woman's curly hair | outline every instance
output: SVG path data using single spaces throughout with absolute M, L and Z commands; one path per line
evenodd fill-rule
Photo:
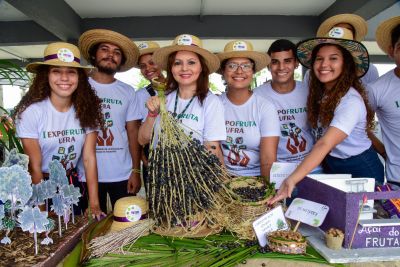
M 93 89 L 88 81 L 88 77 L 85 70 L 77 67 L 78 73 L 78 85 L 71 98 L 72 103 L 76 111 L 76 117 L 79 121 L 82 128 L 100 128 L 104 126 L 101 108 L 101 100 Z M 50 66 L 44 65 L 39 67 L 31 85 L 27 93 L 23 97 L 14 110 L 14 118 L 20 118 L 21 115 L 30 105 L 44 100 L 51 95 L 51 89 L 49 83 L 49 74 Z
M 369 105 L 366 91 L 360 80 L 357 76 L 356 67 L 354 60 L 350 52 L 341 46 L 334 44 L 328 44 L 324 43 L 316 46 L 312 51 L 311 66 L 313 66 L 316 59 L 317 52 L 324 46 L 335 46 L 340 50 L 343 56 L 343 68 L 342 72 L 333 88 L 326 90 L 324 84 L 318 80 L 313 70 L 310 71 L 309 87 L 310 89 L 307 104 L 308 119 L 312 128 L 316 128 L 318 125 L 318 120 L 322 127 L 328 127 L 333 118 L 335 110 L 342 98 L 349 90 L 352 86 L 361 96 L 367 109 L 367 129 L 373 129 L 374 125 L 374 113 Z

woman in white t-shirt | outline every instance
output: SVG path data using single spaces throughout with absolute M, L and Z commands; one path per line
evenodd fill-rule
M 270 170 L 277 157 L 277 148 L 279 140 L 280 130 L 279 120 L 276 109 L 271 101 L 253 93 L 250 87 L 254 74 L 264 68 L 269 64 L 270 60 L 269 56 L 264 53 L 254 51 L 251 43 L 243 40 L 237 40 L 226 43 L 224 52 L 217 55 L 221 62 L 221 73 L 227 85 L 226 93 L 220 96 L 225 108 L 225 124 L 227 132 L 227 139 L 222 142 L 222 148 L 225 165 L 232 175 L 245 176 L 262 176 L 269 180 Z
M 290 197 L 295 185 L 300 181 L 314 168 L 322 162 L 325 173 L 345 173 L 350 174 L 354 177 L 374 177 L 377 183 L 383 183 L 383 166 L 372 146 L 371 140 L 368 138 L 367 131 L 373 128 L 374 115 L 368 103 L 366 92 L 359 79 L 367 72 L 369 64 L 369 58 L 367 50 L 362 44 L 356 41 L 336 38 L 314 38 L 300 42 L 297 46 L 297 55 L 301 64 L 308 68 L 312 67 L 309 84 L 310 88 L 307 105 L 308 119 L 312 128 L 317 141 L 310 153 L 289 177 L 284 180 L 277 194 L 269 203 L 273 203 L 286 197 Z
M 208 87 L 209 83 L 208 76 L 219 68 L 219 58 L 207 50 L 202 48 L 202 42 L 198 37 L 188 34 L 183 34 L 176 37 L 172 45 L 164 47 L 154 52 L 152 59 L 158 66 L 167 71 L 167 87 L 166 108 L 184 127 L 187 134 L 198 140 L 202 143 L 223 162 L 223 158 L 220 146 L 220 141 L 226 140 L 226 134 L 224 122 L 224 111 L 223 106 L 219 98 L 210 92 Z M 159 113 L 160 103 L 158 96 L 152 96 L 147 102 L 148 114 L 146 119 L 139 130 L 139 143 L 143 145 L 150 142 L 153 126 Z
M 87 199 L 89 195 L 89 205 L 92 216 L 99 219 L 105 214 L 100 210 L 98 196 L 97 170 L 95 150 L 97 135 L 96 129 L 102 125 L 101 102 L 89 84 L 85 67 L 80 64 L 80 53 L 78 48 L 72 44 L 60 42 L 49 44 L 44 51 L 44 61 L 27 64 L 27 70 L 35 74 L 34 80 L 27 93 L 16 107 L 15 111 L 17 134 L 21 139 L 25 153 L 29 156 L 29 170 L 34 184 L 40 183 L 43 179 L 48 177 L 49 171 L 49 163 L 54 160 L 60 161 L 66 170 L 69 182 L 79 187 L 82 195 L 78 206 L 74 206 L 74 214 L 82 214 L 88 206 Z M 82 158 L 86 177 L 86 183 L 82 184 L 79 180 L 79 172 L 76 168 L 77 164 Z

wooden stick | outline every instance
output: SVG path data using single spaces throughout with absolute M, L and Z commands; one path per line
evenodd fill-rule
M 298 221 L 293 230 L 295 233 L 297 231 L 299 226 L 301 222 L 299 221 Z

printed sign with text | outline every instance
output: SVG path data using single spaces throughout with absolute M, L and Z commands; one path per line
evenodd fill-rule
M 284 179 L 285 179 L 295 170 L 298 165 L 299 164 L 294 163 L 274 162 L 271 168 L 270 175 L 270 181 L 271 183 L 275 183 L 275 189 L 279 189 Z
M 322 224 L 329 210 L 329 207 L 325 205 L 304 199 L 300 198 L 295 198 L 291 204 L 285 214 L 286 217 L 290 219 L 302 222 L 311 226 L 318 227 Z

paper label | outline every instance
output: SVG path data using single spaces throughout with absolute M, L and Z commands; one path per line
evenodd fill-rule
M 318 227 L 322 224 L 329 210 L 328 206 L 315 202 L 300 198 L 295 198 L 292 202 L 285 214 L 287 218 L 307 224 L 311 226 Z

